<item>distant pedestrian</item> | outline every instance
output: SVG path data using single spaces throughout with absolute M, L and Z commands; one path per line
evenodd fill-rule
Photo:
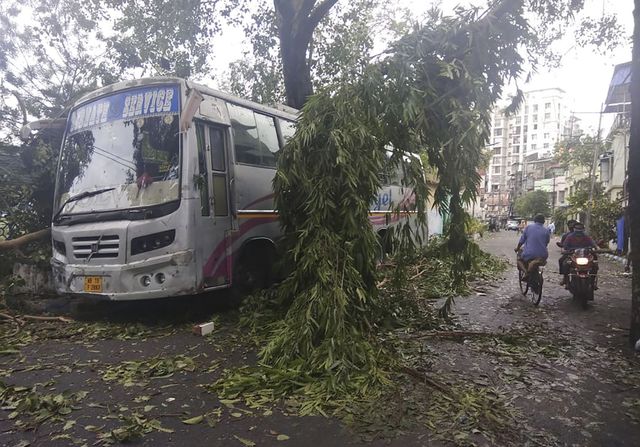
M 519 233 L 523 233 L 526 227 L 526 222 L 525 220 L 521 220 L 518 229 Z
M 552 222 L 548 225 L 548 229 L 551 235 L 553 235 L 555 232 L 555 226 L 554 222 Z

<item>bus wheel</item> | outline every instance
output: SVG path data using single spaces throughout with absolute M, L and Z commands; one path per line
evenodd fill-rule
M 390 231 L 386 230 L 380 230 L 378 234 L 379 253 L 377 257 L 377 263 L 380 264 L 384 262 L 391 255 L 393 251 L 393 244 Z
M 239 295 L 245 296 L 270 286 L 273 280 L 272 273 L 272 268 L 274 255 L 273 250 L 269 248 L 258 250 L 251 249 L 245 250 L 238 261 L 234 274 L 234 288 Z

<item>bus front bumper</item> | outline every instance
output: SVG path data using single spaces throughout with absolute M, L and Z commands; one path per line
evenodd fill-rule
M 71 294 L 97 300 L 108 300 L 117 301 L 151 299 L 192 294 L 196 292 L 194 253 L 192 249 L 150 258 L 144 260 L 120 265 L 67 264 L 55 259 L 51 261 L 53 277 L 56 290 L 59 294 Z

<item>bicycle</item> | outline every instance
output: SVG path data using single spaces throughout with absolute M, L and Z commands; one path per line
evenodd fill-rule
M 544 266 L 537 263 L 532 270 L 530 268 L 528 280 L 524 280 L 525 273 L 522 269 L 518 268 L 518 277 L 520 289 L 524 297 L 528 294 L 531 301 L 535 306 L 538 306 L 541 300 L 544 281 L 543 272 Z M 529 269 L 528 265 L 525 266 Z

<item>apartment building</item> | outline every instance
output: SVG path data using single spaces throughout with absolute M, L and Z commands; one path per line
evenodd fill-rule
M 506 104 L 501 104 L 494 112 L 492 117 L 491 136 L 488 146 L 492 156 L 488 169 L 483 179 L 485 216 L 492 216 L 505 219 L 513 212 L 512 208 L 515 197 L 535 187 L 535 181 L 541 179 L 532 177 L 526 170 L 528 163 L 537 160 L 550 158 L 557 142 L 571 135 L 575 121 L 570 118 L 565 91 L 559 88 L 550 88 L 526 91 L 518 112 L 508 116 L 504 112 Z

